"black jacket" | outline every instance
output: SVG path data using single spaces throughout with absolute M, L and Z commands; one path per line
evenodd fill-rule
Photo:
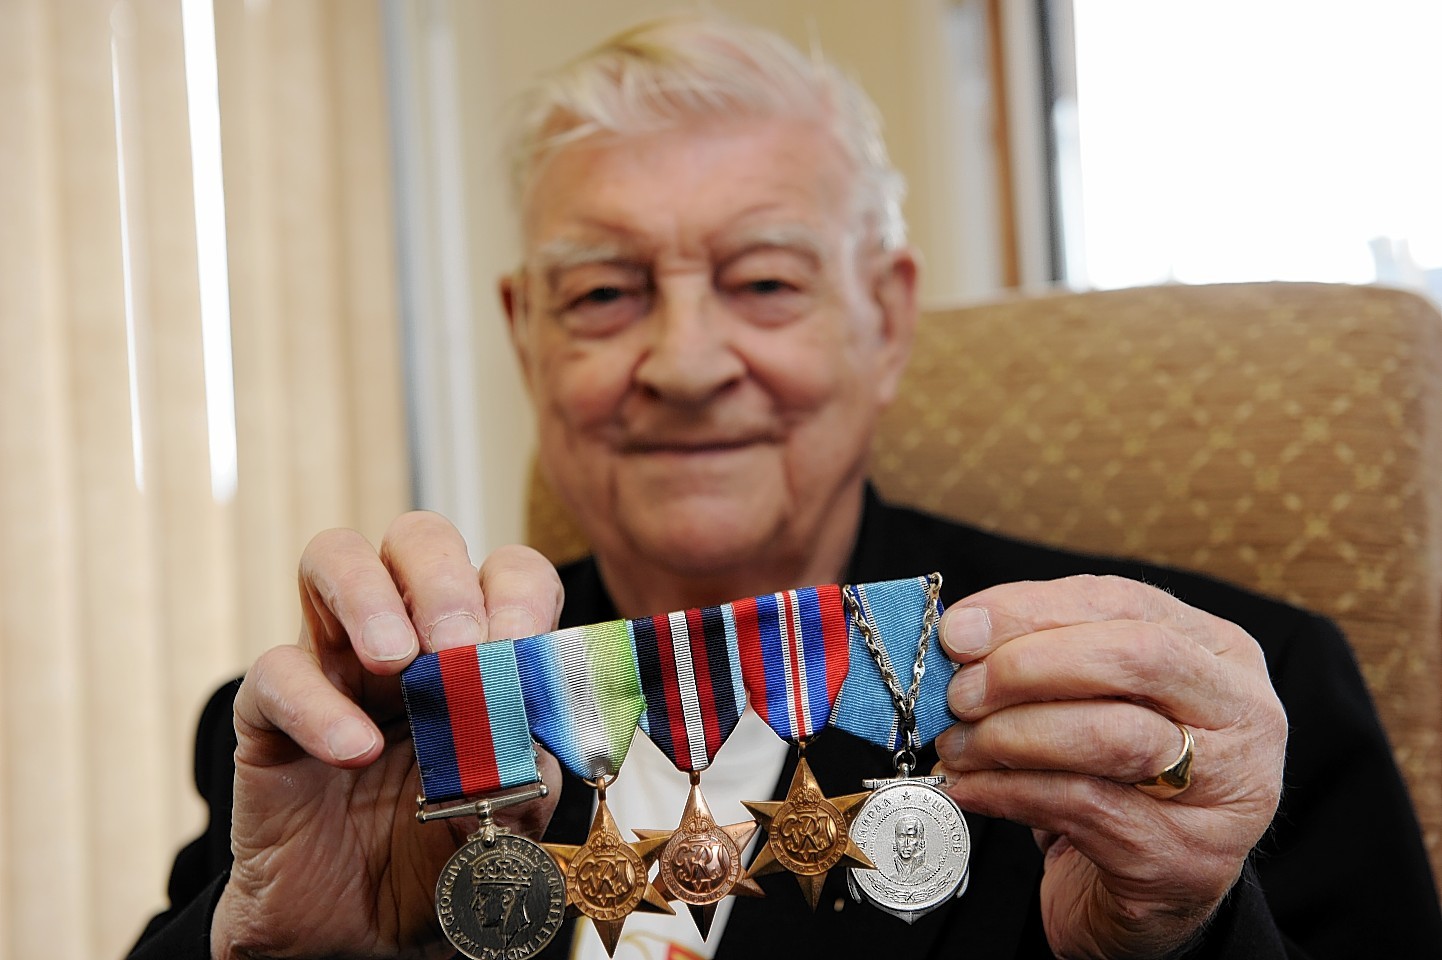
M 1073 554 L 1011 540 L 882 503 L 870 496 L 846 582 L 880 581 L 940 570 L 944 576 L 943 601 L 950 603 L 988 586 L 1019 580 L 1046 580 L 1078 573 L 1116 574 L 1147 582 L 1244 627 L 1260 644 L 1289 719 L 1290 736 L 1282 808 L 1208 934 L 1199 958 L 1442 956 L 1442 912 L 1409 798 L 1349 647 L 1329 620 L 1210 579 L 1131 562 Z M 716 958 L 810 956 L 964 957 L 970 960 L 1049 958 L 1037 900 L 1042 860 L 1027 827 L 969 814 L 973 843 L 970 887 L 963 897 L 911 924 L 848 900 L 842 871 L 832 871 L 816 912 L 809 911 L 794 880 L 783 874 L 762 878 L 765 899 L 738 898 L 717 951 Z M 211 809 L 208 832 L 180 852 L 170 881 L 171 910 L 152 920 L 132 957 L 205 957 L 211 913 L 230 863 L 228 838 L 234 737 L 229 719 L 235 684 L 220 690 L 203 714 L 197 741 L 197 784 Z M 856 792 L 863 777 L 891 775 L 889 753 L 839 731 L 827 730 L 808 749 L 808 760 L 827 795 Z M 617 618 L 593 563 L 587 559 L 562 570 L 566 596 L 562 627 Z M 589 825 L 592 793 L 568 776 L 546 840 L 581 843 Z M 568 924 L 543 956 L 567 956 L 572 925 Z M 778 780 L 774 796 L 780 800 L 795 768 L 792 757 Z M 928 769 L 935 756 L 923 756 L 920 769 Z

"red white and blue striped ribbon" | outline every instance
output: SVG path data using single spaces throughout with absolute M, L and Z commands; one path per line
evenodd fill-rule
M 641 717 L 641 727 L 678 769 L 688 773 L 706 770 L 735 726 L 747 702 L 738 659 L 735 625 L 729 604 L 688 610 L 630 621 L 646 708 Z
M 514 644 L 507 640 L 420 655 L 402 674 L 402 691 L 410 721 L 424 797 L 429 802 L 439 802 L 486 793 L 539 780 L 521 692 Z
M 904 690 L 909 689 L 923 624 L 929 602 L 926 577 L 854 585 L 861 612 L 868 619 L 879 638 L 889 666 Z M 891 750 L 901 749 L 906 738 L 884 679 L 855 623 L 849 625 L 852 666 L 838 696 L 832 718 L 832 725 Z M 933 627 L 924 661 L 925 668 L 914 706 L 918 745 L 925 745 L 955 721 L 947 706 L 946 691 L 956 666 L 941 648 Z M 942 611 L 938 600 L 937 617 Z
M 731 604 L 744 682 L 752 705 L 778 736 L 792 742 L 808 738 L 828 724 L 833 705 L 847 675 L 850 659 L 847 618 L 839 586 L 825 585 L 739 600 Z
M 894 750 L 904 739 L 884 681 L 858 630 L 848 619 L 838 586 L 827 585 L 739 600 L 732 603 L 444 651 L 419 657 L 401 676 L 426 799 L 441 802 L 538 780 L 530 730 L 573 772 L 590 780 L 617 773 L 637 723 L 682 772 L 705 771 L 733 730 L 750 697 L 760 715 L 783 740 L 801 740 L 830 724 Z M 927 599 L 925 577 L 855 586 L 863 613 L 873 623 L 891 667 L 903 684 L 909 685 Z M 933 637 L 915 709 L 918 733 L 924 744 L 952 722 L 946 703 L 946 686 L 954 667 Z

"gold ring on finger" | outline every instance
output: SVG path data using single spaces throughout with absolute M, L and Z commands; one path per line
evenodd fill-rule
M 1185 791 L 1191 784 L 1192 765 L 1194 757 L 1195 740 L 1189 728 L 1183 724 L 1173 721 L 1184 738 L 1181 751 L 1175 760 L 1155 776 L 1134 784 L 1137 788 L 1152 797 L 1164 800 L 1173 798 Z

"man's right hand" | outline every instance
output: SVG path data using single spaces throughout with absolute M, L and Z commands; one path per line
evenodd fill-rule
M 456 528 L 434 513 L 411 513 L 392 523 L 378 554 L 357 532 L 342 530 L 323 532 L 308 545 L 299 565 L 302 623 L 298 644 L 270 649 L 250 669 L 235 701 L 236 752 L 232 842 L 235 861 L 211 926 L 213 957 L 445 956 L 452 953 L 441 938 L 433 901 L 436 877 L 476 821 L 452 820 L 421 826 L 414 817 L 419 780 L 397 676 L 421 652 L 554 630 L 561 609 L 562 589 L 556 571 L 537 553 L 525 547 L 501 548 L 476 573 Z M 559 770 L 554 759 L 542 751 L 539 764 L 552 794 L 497 816 L 515 832 L 537 836 L 549 820 L 559 794 Z

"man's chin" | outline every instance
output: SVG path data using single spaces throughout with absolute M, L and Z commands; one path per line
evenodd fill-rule
M 723 576 L 765 563 L 775 547 L 782 518 L 756 504 L 713 498 L 695 498 L 687 501 L 656 504 L 623 518 L 622 526 L 636 553 L 674 573 L 701 578 Z

